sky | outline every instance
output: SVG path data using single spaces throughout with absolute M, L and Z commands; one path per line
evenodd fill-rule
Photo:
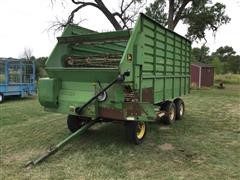
M 51 4 L 51 0 L 14 0 L 0 0 L 0 22 L 1 26 L 0 31 L 0 57 L 8 57 L 21 58 L 25 48 L 30 49 L 35 57 L 49 56 L 56 43 L 56 36 L 60 36 L 60 33 L 54 34 L 53 31 L 48 31 L 48 29 L 56 18 L 61 19 L 68 17 L 69 13 L 74 7 L 71 3 L 57 3 L 53 5 Z M 218 47 L 227 45 L 232 47 L 240 55 L 240 22 L 238 19 L 240 15 L 240 0 L 213 0 L 213 2 L 223 2 L 226 6 L 226 12 L 231 18 L 231 22 L 228 24 L 220 27 L 215 38 L 210 31 L 207 34 L 207 45 L 210 49 L 211 52 L 215 51 Z M 113 30 L 112 26 L 104 16 L 103 14 L 92 7 L 83 9 L 78 15 L 83 21 L 81 22 L 81 26 L 95 30 L 100 32 L 105 31 Z M 119 0 L 104 0 L 105 4 L 112 9 L 117 9 L 119 6 Z M 186 26 L 179 24 L 174 31 L 184 36 L 186 33 Z M 193 47 L 202 45 L 201 43 L 197 44 L 193 42 Z M 152 1 L 154 0 L 148 0 L 148 3 Z

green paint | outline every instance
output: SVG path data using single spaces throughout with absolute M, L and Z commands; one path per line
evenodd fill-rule
M 150 102 L 142 102 L 143 88 L 153 88 L 153 96 L 154 104 L 168 99 L 172 99 L 183 95 L 189 93 L 190 82 L 189 80 L 190 56 L 191 42 L 179 35 L 165 28 L 143 14 L 140 15 L 133 30 L 129 31 L 119 31 L 98 33 L 84 28 L 72 25 L 67 26 L 50 56 L 46 64 L 46 69 L 49 75 L 49 79 L 41 79 L 39 83 L 39 102 L 49 111 L 73 114 L 70 110 L 71 106 L 80 107 L 100 91 L 99 81 L 104 88 L 120 74 L 130 70 L 130 76 L 126 77 L 124 83 L 116 84 L 107 91 L 108 97 L 106 101 L 102 102 L 94 101 L 89 105 L 84 110 L 82 115 L 94 118 L 98 116 L 98 107 L 114 108 L 125 113 L 124 104 L 125 91 L 124 91 L 125 85 L 129 85 L 135 93 L 139 95 L 139 103 L 143 108 L 143 113 L 139 119 L 150 120 L 156 115 Z M 78 63 L 84 63 L 78 66 L 67 67 L 66 63 L 68 59 L 73 59 Z M 108 65 L 110 59 L 116 63 Z

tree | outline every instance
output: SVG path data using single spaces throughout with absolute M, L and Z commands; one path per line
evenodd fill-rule
M 225 61 L 229 58 L 228 57 L 235 55 L 236 53 L 233 49 L 232 47 L 228 46 L 223 46 L 225 47 L 220 47 L 213 53 L 212 54 L 213 56 L 217 56 L 221 61 Z
M 25 47 L 23 52 L 20 58 L 22 58 L 28 60 L 33 60 L 35 57 L 34 58 L 32 49 L 28 48 Z
M 223 46 L 225 47 L 219 47 L 216 51 L 212 53 L 212 56 L 213 62 L 211 62 L 216 64 L 217 63 L 213 60 L 216 59 L 218 59 L 220 62 L 222 66 L 222 73 L 240 73 L 240 57 L 239 55 L 235 55 L 236 53 L 232 47 L 228 46 Z
M 192 40 L 198 40 L 205 39 L 205 31 L 210 30 L 216 33 L 218 29 L 221 25 L 229 23 L 230 19 L 225 13 L 225 5 L 221 3 L 212 4 L 210 0 L 155 0 L 150 6 L 146 8 L 146 14 L 152 17 L 161 24 L 165 26 L 167 25 L 169 29 L 174 30 L 177 25 L 180 21 L 188 25 L 188 29 L 187 36 Z
M 223 69 L 223 64 L 219 59 L 218 57 L 214 57 L 211 63 L 214 67 L 214 72 L 217 74 L 222 74 L 224 72 Z
M 65 22 L 56 22 L 50 27 L 57 27 L 59 30 L 59 24 L 62 28 L 69 24 L 76 24 L 74 20 L 76 13 L 80 11 L 82 9 L 90 6 L 93 7 L 102 12 L 113 26 L 115 30 L 117 30 L 128 29 L 135 20 L 136 15 L 138 14 L 140 9 L 144 6 L 143 0 L 121 0 L 120 2 L 120 6 L 118 11 L 112 11 L 106 6 L 102 0 L 91 0 L 85 1 L 71 0 L 71 1 L 76 7 L 70 14 L 68 18 Z M 51 0 L 52 2 L 57 0 Z
M 47 57 L 40 57 L 35 60 L 36 68 L 36 79 L 42 78 L 43 77 L 47 77 L 47 73 L 45 69 L 45 63 L 47 59 Z
M 208 47 L 204 45 L 202 46 L 200 47 L 202 48 L 196 48 L 198 47 L 193 48 L 191 53 L 192 61 L 200 62 L 204 63 L 208 63 L 209 59 L 209 47 Z
M 146 14 L 151 17 L 164 26 L 167 26 L 168 24 L 167 17 L 167 13 L 165 13 L 166 3 L 166 1 L 164 0 L 157 0 L 155 1 L 148 6 L 150 7 L 146 7 Z
M 227 66 L 228 73 L 229 72 L 236 74 L 240 74 L 240 56 L 238 55 L 236 56 L 230 56 L 228 60 L 228 62 L 226 62 Z

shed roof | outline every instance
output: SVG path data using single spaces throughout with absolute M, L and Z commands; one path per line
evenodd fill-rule
M 208 67 L 213 68 L 215 66 L 212 66 L 212 65 L 199 62 L 194 62 L 190 64 L 193 65 L 200 67 Z

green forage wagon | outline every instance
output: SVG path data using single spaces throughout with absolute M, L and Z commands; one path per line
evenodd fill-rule
M 68 127 L 71 132 L 75 132 L 85 125 L 91 122 L 98 122 L 102 121 L 106 122 L 117 121 L 124 123 L 126 127 L 126 133 L 129 140 L 136 144 L 141 143 L 146 135 L 147 123 L 162 120 L 164 123 L 171 124 L 176 120 L 181 119 L 184 113 L 184 102 L 178 97 L 189 93 L 190 78 L 189 74 L 190 66 L 190 56 L 191 42 L 178 34 L 165 28 L 144 14 L 140 15 L 133 30 L 128 30 L 100 33 L 74 25 L 67 26 L 64 31 L 52 53 L 46 63 L 46 69 L 50 78 L 43 78 L 39 80 L 39 100 L 41 104 L 48 111 L 64 113 L 68 114 L 67 123 Z
M 50 78 L 43 78 L 39 80 L 39 100 L 42 106 L 48 111 L 68 114 L 67 123 L 68 127 L 72 134 L 68 137 L 53 147 L 46 153 L 37 159 L 33 161 L 28 162 L 27 165 L 35 165 L 55 152 L 67 142 L 78 134 L 82 133 L 97 122 L 110 122 L 115 121 L 122 122 L 126 128 L 126 134 L 130 142 L 137 144 L 141 144 L 146 134 L 148 122 L 162 121 L 167 124 L 172 124 L 176 120 L 181 119 L 184 113 L 184 103 L 180 96 L 184 95 L 189 93 L 190 81 L 190 58 L 191 42 L 178 34 L 165 28 L 144 14 L 140 15 L 133 30 L 128 30 L 100 33 L 74 25 L 68 25 L 64 31 L 52 53 L 46 63 L 46 69 Z

